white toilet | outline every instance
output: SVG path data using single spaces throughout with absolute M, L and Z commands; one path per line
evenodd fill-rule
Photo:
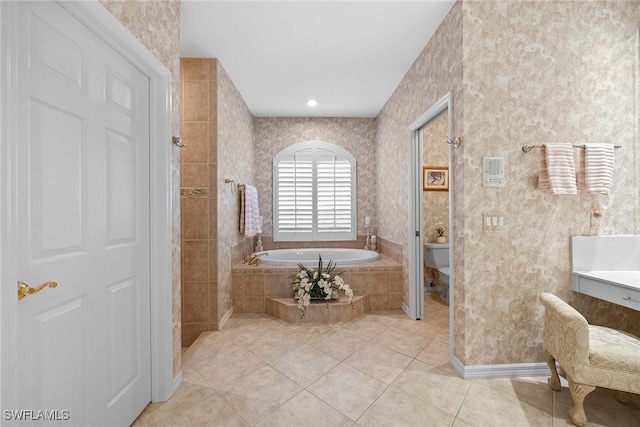
M 441 286 L 440 297 L 447 304 L 449 304 L 449 278 L 450 274 L 449 261 L 449 243 L 424 243 L 424 262 L 426 267 L 431 269 L 435 276 L 437 271 L 437 276 L 436 284 L 439 280 Z

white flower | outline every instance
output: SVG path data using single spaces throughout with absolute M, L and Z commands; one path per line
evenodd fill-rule
M 332 298 L 333 289 L 337 289 L 343 291 L 351 303 L 353 296 L 353 291 L 338 274 L 332 277 L 331 273 L 335 267 L 335 263 L 331 260 L 325 265 L 321 264 L 323 259 L 319 258 L 319 268 L 315 270 L 310 269 L 299 263 L 299 271 L 294 277 L 293 287 L 294 295 L 298 302 L 298 307 L 303 314 L 310 302 L 312 293 L 328 301 Z

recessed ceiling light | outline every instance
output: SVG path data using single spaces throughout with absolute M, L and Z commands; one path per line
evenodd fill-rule
M 318 103 L 315 99 L 309 99 L 311 100 L 307 101 L 307 105 L 310 107 L 315 107 L 319 104 Z

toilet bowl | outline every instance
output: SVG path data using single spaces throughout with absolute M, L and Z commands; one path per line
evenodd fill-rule
M 425 268 L 430 270 L 434 278 L 433 280 L 433 284 L 440 287 L 440 295 L 442 300 L 448 304 L 449 280 L 450 273 L 449 262 L 449 255 L 450 243 L 424 243 L 424 260 Z
M 439 269 L 438 270 L 439 280 L 441 285 L 440 298 L 449 306 L 449 285 L 450 267 L 444 267 Z

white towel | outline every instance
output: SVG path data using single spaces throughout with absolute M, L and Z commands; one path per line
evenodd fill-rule
M 614 147 L 612 144 L 600 143 L 590 143 L 585 145 L 584 153 L 585 163 L 585 178 L 587 191 L 591 193 L 609 194 L 613 180 L 614 158 Z
M 583 149 L 574 150 L 574 156 L 576 176 L 577 188 L 578 191 L 582 191 L 587 190 L 586 180 L 585 173 L 585 154 Z
M 244 212 L 244 237 L 252 237 L 263 232 L 259 210 L 257 189 L 253 186 L 247 184 L 245 185 Z
M 576 177 L 572 144 L 568 143 L 555 143 L 553 144 L 545 144 L 545 166 L 541 171 L 541 175 L 539 178 L 539 186 L 544 185 L 546 180 L 548 180 L 548 185 L 552 193 L 557 195 L 566 194 L 574 195 L 577 194 Z

